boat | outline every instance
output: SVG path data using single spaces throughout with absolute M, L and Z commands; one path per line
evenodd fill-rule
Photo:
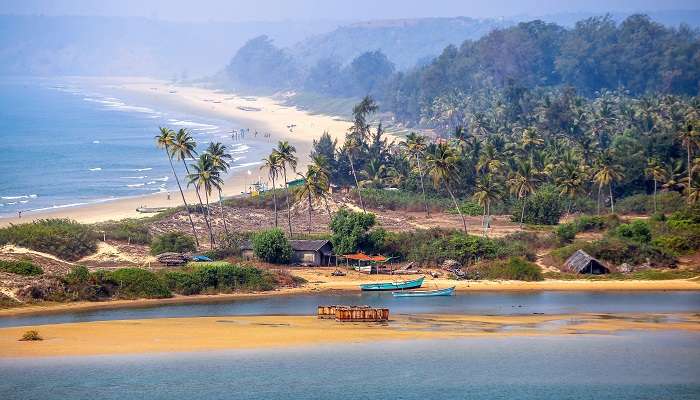
M 452 287 L 441 289 L 422 291 L 404 291 L 392 292 L 393 297 L 422 297 L 445 296 L 451 296 L 454 294 L 455 286 Z
M 371 283 L 369 284 L 361 284 L 360 287 L 363 291 L 381 291 L 398 290 L 402 290 L 420 288 L 425 278 L 423 277 L 417 279 L 408 281 L 396 282 Z

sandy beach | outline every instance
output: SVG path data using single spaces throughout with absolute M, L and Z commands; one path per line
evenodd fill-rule
M 549 335 L 584 334 L 607 334 L 625 330 L 679 330 L 700 333 L 700 319 L 697 314 L 621 314 L 599 315 L 588 314 L 496 316 L 442 315 L 393 315 L 388 323 L 340 323 L 333 320 L 321 320 L 313 316 L 269 316 L 172 318 L 75 323 L 34 326 L 30 328 L 38 331 L 44 340 L 31 342 L 18 340 L 28 327 L 0 328 L 0 358 L 148 353 L 159 352 L 181 352 L 278 347 L 394 340 L 441 339 L 482 336 Z
M 308 161 L 308 156 L 313 140 L 318 138 L 324 131 L 341 140 L 351 123 L 332 116 L 314 114 L 292 107 L 281 105 L 277 100 L 266 97 L 239 96 L 221 91 L 190 86 L 174 85 L 165 81 L 142 78 L 80 78 L 81 81 L 106 88 L 109 92 L 130 94 L 151 104 L 162 104 L 170 108 L 182 110 L 198 115 L 205 115 L 232 121 L 241 126 L 248 126 L 271 134 L 270 143 L 271 148 L 280 140 L 287 140 L 296 147 L 299 159 L 298 170 L 303 171 Z M 175 191 L 170 193 L 170 200 L 166 192 L 142 196 L 118 199 L 80 206 L 37 212 L 25 212 L 21 219 L 16 217 L 0 218 L 0 226 L 5 226 L 11 223 L 23 223 L 42 218 L 69 218 L 84 223 L 90 223 L 127 218 L 134 218 L 150 216 L 136 211 L 137 207 L 170 207 L 182 205 L 179 193 Z M 244 169 L 240 169 L 230 174 L 225 183 L 223 194 L 227 196 L 240 194 L 251 182 Z M 193 191 L 187 191 L 187 202 L 194 202 L 196 197 Z M 290 131 L 288 125 L 297 125 Z M 258 167 L 254 165 L 251 169 L 257 171 Z

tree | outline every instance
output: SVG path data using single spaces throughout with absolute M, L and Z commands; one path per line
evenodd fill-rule
M 421 161 L 427 148 L 425 136 L 419 135 L 411 131 L 407 136 L 405 141 L 400 144 L 406 149 L 407 155 L 410 160 L 415 160 L 420 182 L 423 200 L 427 218 L 430 218 L 430 213 L 424 186 L 423 175 L 423 171 L 421 165 Z
M 285 237 L 283 232 L 278 227 L 273 229 L 265 230 L 259 232 L 253 236 L 252 243 L 254 254 L 260 259 L 265 262 L 277 264 L 288 264 L 291 260 L 293 255 L 293 251 L 289 240 Z
M 208 153 L 204 153 L 197 158 L 197 163 L 191 165 L 194 171 L 188 175 L 189 184 L 194 184 L 196 188 L 201 189 L 204 191 L 206 202 L 205 220 L 210 219 L 209 206 L 209 197 L 214 189 L 220 190 L 223 182 L 220 176 L 220 170 L 215 168 L 211 157 Z M 214 248 L 214 239 L 213 230 L 210 223 L 207 224 L 209 231 L 211 248 Z
M 319 160 L 315 163 L 313 163 L 307 166 L 307 171 L 305 175 L 298 174 L 304 181 L 304 182 L 298 194 L 299 198 L 302 199 L 306 197 L 308 201 L 308 233 L 311 233 L 312 220 L 313 200 L 316 199 L 321 199 L 326 200 L 326 196 L 329 186 L 327 175 L 318 164 Z
M 614 163 L 608 155 L 601 160 L 597 171 L 594 176 L 594 180 L 598 185 L 598 197 L 600 197 L 600 191 L 603 186 L 608 186 L 611 205 L 611 213 L 614 213 L 614 201 L 612 189 L 612 184 L 617 181 L 620 181 L 624 176 L 620 171 L 620 166 Z
M 173 154 L 172 153 L 172 149 L 174 145 L 175 137 L 174 131 L 166 127 L 160 127 L 160 134 L 155 136 L 157 147 L 163 149 L 166 153 L 179 190 L 181 194 L 181 197 L 187 213 L 197 248 L 199 244 L 195 227 L 188 204 L 187 203 L 186 199 L 172 161 Z
M 348 158 L 353 176 L 361 207 L 364 213 L 366 211 L 362 197 L 361 190 L 357 176 L 353 160 L 353 154 L 357 152 L 360 147 L 358 139 L 355 137 L 347 137 L 344 146 L 344 150 L 348 157 Z
M 693 149 L 697 146 L 699 137 L 698 131 L 696 130 L 695 125 L 700 123 L 696 123 L 694 120 L 684 124 L 683 129 L 679 130 L 678 136 L 684 146 L 685 146 L 687 155 L 687 162 L 686 166 L 687 170 L 686 187 L 687 194 L 692 191 L 692 167 L 691 158 Z
M 331 221 L 330 226 L 332 233 L 331 241 L 336 254 L 348 254 L 360 251 L 366 251 L 374 248 L 374 243 L 371 243 L 371 238 L 369 231 L 376 223 L 375 214 L 363 212 L 352 212 L 342 207 L 333 217 Z
M 467 225 L 466 220 L 452 191 L 451 184 L 457 172 L 456 166 L 457 164 L 457 157 L 453 148 L 444 142 L 431 147 L 433 148 L 427 153 L 426 160 L 427 168 L 432 178 L 435 188 L 439 188 L 440 184 L 444 184 L 463 223 L 464 232 L 467 233 Z
M 492 174 L 487 174 L 481 176 L 476 185 L 474 195 L 475 200 L 483 207 L 484 211 L 482 219 L 482 225 L 484 229 L 484 236 L 487 236 L 488 228 L 490 224 L 489 220 L 490 218 L 490 206 L 494 201 L 498 201 L 502 195 L 502 190 L 499 182 L 494 178 Z
M 282 168 L 285 185 L 285 189 L 288 213 L 288 225 L 290 238 L 292 237 L 291 212 L 290 200 L 287 176 L 287 167 L 290 167 L 295 172 L 297 164 L 297 159 L 294 155 L 296 148 L 287 141 L 279 141 L 276 151 L 278 155 Z
M 275 221 L 275 227 L 278 228 L 278 210 L 277 206 L 276 185 L 276 179 L 283 167 L 283 163 L 277 151 L 273 149 L 271 153 L 267 157 L 262 159 L 263 164 L 259 169 L 268 169 L 268 175 L 272 182 L 272 190 L 274 211 Z
M 647 164 L 647 168 L 645 170 L 646 175 L 652 178 L 654 186 L 653 191 L 654 212 L 657 213 L 657 186 L 659 181 L 663 181 L 665 176 L 665 171 L 663 167 L 659 163 L 657 159 L 652 158 L 648 160 Z
M 515 194 L 517 198 L 522 200 L 522 207 L 520 221 L 520 227 L 522 228 L 523 224 L 523 220 L 527 203 L 527 196 L 535 191 L 540 180 L 538 171 L 532 166 L 532 157 L 529 161 L 521 160 L 517 160 L 516 168 L 513 172 L 511 177 L 508 182 L 511 189 L 511 193 Z
M 219 142 L 215 143 L 210 143 L 206 150 L 206 152 L 211 158 L 213 166 L 220 174 L 227 174 L 230 165 L 229 162 L 232 158 L 230 154 L 226 153 L 226 146 Z M 227 226 L 223 205 L 222 191 L 220 186 L 218 189 L 220 209 L 225 233 L 229 233 Z

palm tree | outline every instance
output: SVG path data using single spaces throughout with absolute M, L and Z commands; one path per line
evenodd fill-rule
M 654 212 L 657 213 L 657 188 L 658 182 L 663 180 L 666 174 L 664 168 L 660 164 L 657 159 L 653 158 L 648 160 L 647 165 L 645 169 L 645 174 L 653 179 L 654 185 L 653 196 L 654 208 Z
M 687 181 L 686 190 L 689 194 L 692 190 L 692 168 L 691 159 L 692 149 L 697 146 L 698 138 L 698 133 L 695 127 L 694 120 L 684 125 L 683 129 L 678 133 L 679 138 L 684 146 L 686 147 L 687 157 Z
M 197 156 L 196 147 L 196 142 L 187 130 L 181 127 L 175 135 L 174 143 L 172 147 L 172 152 L 175 157 L 182 162 L 188 175 L 191 174 L 187 163 L 187 159 L 193 159 L 196 154 Z M 201 209 L 205 208 L 204 207 L 198 185 L 194 187 L 199 203 Z M 211 231 L 210 221 L 208 215 L 208 209 L 205 212 L 205 222 L 209 231 Z
M 281 171 L 283 166 L 279 154 L 276 150 L 273 150 L 267 157 L 262 159 L 263 164 L 259 169 L 268 169 L 268 175 L 272 182 L 272 187 L 273 201 L 275 221 L 275 227 L 278 227 L 278 212 L 276 190 L 276 179 L 279 175 Z
M 291 167 L 294 172 L 296 169 L 297 163 L 297 159 L 294 155 L 296 148 L 288 143 L 288 141 L 279 141 L 276 149 L 282 168 L 285 185 L 285 189 L 288 213 L 288 223 L 290 238 L 292 237 L 291 212 L 288 183 L 287 178 L 287 166 Z
M 348 136 L 344 144 L 345 151 L 348 157 L 351 169 L 356 185 L 356 189 L 358 194 L 359 200 L 362 209 L 366 214 L 366 211 L 362 197 L 361 190 L 354 165 L 353 158 L 353 154 L 358 151 L 360 147 L 360 143 L 357 138 L 352 136 Z
M 522 205 L 520 221 L 520 227 L 522 228 L 527 201 L 527 197 L 536 190 L 536 187 L 540 180 L 538 171 L 533 167 L 531 158 L 529 161 L 521 160 L 517 160 L 516 168 L 513 172 L 511 177 L 508 182 L 512 193 L 522 200 Z
M 313 201 L 314 198 L 326 200 L 326 196 L 329 187 L 329 183 L 324 172 L 315 164 L 311 164 L 307 166 L 307 171 L 305 175 L 298 174 L 305 181 L 298 194 L 300 199 L 306 197 L 308 201 L 308 233 L 311 233 Z M 327 207 L 328 212 L 330 218 L 330 212 Z
M 411 131 L 406 137 L 406 141 L 401 143 L 406 149 L 409 158 L 415 159 L 418 171 L 426 215 L 427 218 L 430 218 L 430 214 L 423 179 L 423 173 L 421 165 L 421 160 L 426 149 L 426 140 L 425 136 L 419 135 Z
M 193 234 L 197 247 L 199 247 L 199 243 L 194 223 L 191 214 L 191 210 L 190 210 L 186 200 L 180 183 L 172 161 L 173 154 L 172 153 L 175 137 L 173 130 L 165 127 L 160 127 L 160 133 L 155 136 L 157 147 L 164 149 L 168 158 L 170 165 L 181 195 L 183 203 L 187 212 L 189 221 L 192 229 Z
M 478 203 L 483 207 L 484 211 L 482 218 L 482 225 L 484 229 L 484 236 L 487 236 L 488 228 L 490 224 L 487 219 L 490 219 L 490 206 L 493 202 L 498 200 L 502 195 L 501 187 L 498 181 L 494 179 L 492 174 L 487 174 L 481 176 L 475 187 L 475 192 L 473 196 Z
M 230 154 L 226 153 L 226 146 L 219 142 L 215 143 L 210 143 L 205 152 L 210 156 L 214 168 L 218 170 L 222 174 L 227 174 L 230 165 L 229 162 L 232 158 Z M 219 187 L 218 193 L 219 197 L 219 202 L 222 219 L 225 231 L 227 235 L 229 232 L 227 226 L 223 205 L 223 201 L 221 188 Z
M 453 148 L 445 143 L 440 143 L 433 147 L 432 151 L 428 152 L 426 158 L 426 163 L 434 185 L 437 189 L 443 182 L 450 196 L 453 201 L 454 205 L 462 220 L 465 234 L 467 231 L 467 225 L 466 220 L 452 191 L 451 184 L 457 172 L 457 157 Z
M 360 186 L 364 187 L 366 186 L 377 189 L 382 188 L 385 182 L 387 173 L 387 167 L 378 160 L 376 159 L 372 159 L 366 164 L 365 170 L 361 171 L 361 175 L 367 178 L 360 182 Z
M 211 157 L 208 153 L 204 153 L 198 158 L 196 163 L 191 165 L 194 171 L 188 175 L 188 185 L 193 184 L 198 188 L 203 190 L 205 194 L 206 206 L 205 218 L 208 218 L 209 210 L 209 197 L 214 189 L 220 190 L 223 183 L 222 179 L 220 175 L 220 170 L 215 167 Z M 213 248 L 214 244 L 214 238 L 213 231 L 210 224 L 207 224 L 209 230 L 210 240 L 210 247 Z
M 328 204 L 328 199 L 330 192 L 331 173 L 329 169 L 329 163 L 327 158 L 322 155 L 312 155 L 310 167 L 314 168 L 315 180 L 318 184 L 314 186 L 315 191 L 314 196 L 323 200 L 329 219 L 332 217 L 329 205 Z
M 561 196 L 566 196 L 569 200 L 567 206 L 567 214 L 570 214 L 572 204 L 577 195 L 583 191 L 583 188 L 586 181 L 586 167 L 581 165 L 576 165 L 572 163 L 564 163 L 561 169 L 561 177 L 557 180 Z
M 611 204 L 611 213 L 614 213 L 614 200 L 612 190 L 612 186 L 613 182 L 621 180 L 624 176 L 620 171 L 621 167 L 613 163 L 610 157 L 604 157 L 597 171 L 594 176 L 594 180 L 598 185 L 598 197 L 600 197 L 600 191 L 603 186 L 609 186 L 609 193 Z

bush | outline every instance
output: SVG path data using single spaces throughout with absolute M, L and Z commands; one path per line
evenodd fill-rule
M 275 229 L 265 230 L 254 235 L 252 240 L 253 250 L 256 256 L 260 259 L 266 262 L 278 264 L 287 264 L 291 261 L 293 253 L 291 245 L 280 229 L 276 228 Z
M 578 232 L 576 225 L 573 223 L 563 224 L 558 226 L 555 230 L 555 234 L 560 242 L 561 243 L 569 243 L 573 241 L 575 237 Z
M 149 219 L 126 219 L 118 221 L 113 221 L 97 224 L 93 228 L 99 233 L 104 232 L 104 238 L 114 240 L 127 241 L 130 243 L 147 245 L 151 243 L 152 238 L 148 228 Z
M 0 271 L 21 275 L 28 276 L 42 275 L 44 272 L 42 268 L 34 264 L 30 261 L 8 261 L 0 260 Z
M 183 253 L 196 251 L 196 246 L 194 238 L 188 235 L 178 232 L 171 232 L 159 236 L 154 239 L 151 245 L 151 254 L 155 255 L 167 252 Z
M 362 193 L 363 203 L 369 208 L 408 211 L 424 211 L 425 207 L 423 199 L 422 193 L 400 190 L 387 190 L 363 188 Z M 452 207 L 450 200 L 441 197 L 427 196 L 426 200 L 431 211 L 441 211 Z M 356 190 L 351 191 L 351 198 L 356 201 L 360 201 Z
M 464 215 L 475 216 L 479 216 L 483 215 L 484 211 L 483 207 L 477 203 L 472 201 L 464 201 L 459 206 L 460 210 Z M 453 214 L 457 214 L 457 212 L 453 206 L 446 209 L 447 212 Z
M 45 252 L 66 260 L 76 260 L 95 252 L 97 248 L 97 239 L 95 233 L 89 227 L 67 219 L 47 219 L 25 224 L 15 225 L 0 229 L 0 245 L 10 243 L 37 251 Z
M 245 238 L 241 235 L 237 233 L 231 233 L 227 234 L 223 234 L 219 237 L 217 248 L 202 253 L 202 255 L 206 256 L 213 260 L 222 260 L 230 257 L 239 256 L 241 253 L 241 245 Z
M 501 279 L 527 281 L 540 281 L 544 279 L 538 266 L 519 257 L 511 257 L 506 260 L 500 260 L 480 266 L 478 270 L 481 277 L 487 279 Z
M 621 199 L 616 202 L 615 207 L 618 212 L 625 214 L 650 214 L 654 212 L 654 204 L 653 195 L 641 194 L 630 196 Z M 657 211 L 663 213 L 670 213 L 681 209 L 685 206 L 685 202 L 682 196 L 676 192 L 662 192 L 657 194 Z
M 652 245 L 662 249 L 668 253 L 678 255 L 686 253 L 691 250 L 693 250 L 695 246 L 686 238 L 681 236 L 671 235 L 662 235 L 652 240 Z
M 636 220 L 630 223 L 620 225 L 612 231 L 613 235 L 623 239 L 642 244 L 649 243 L 651 240 L 651 231 L 648 223 L 641 220 Z
M 376 221 L 375 215 L 371 213 L 355 212 L 342 208 L 333 217 L 331 221 L 330 226 L 332 233 L 331 241 L 336 254 L 348 254 L 360 251 L 371 252 L 376 246 L 374 240 L 379 239 L 376 237 L 370 237 L 368 233 L 370 229 L 374 226 Z
M 42 341 L 43 339 L 38 332 L 39 331 L 33 330 L 29 330 L 28 332 L 27 330 L 19 340 L 22 341 Z
M 190 295 L 211 292 L 231 292 L 239 290 L 256 291 L 263 291 L 272 290 L 277 283 L 274 275 L 267 271 L 254 267 L 242 265 L 234 265 L 223 262 L 218 262 L 192 265 L 180 270 L 162 272 L 163 279 L 170 290 L 183 295 Z
M 525 212 L 523 217 L 523 221 L 528 224 L 549 225 L 557 225 L 565 209 L 563 201 L 556 189 L 552 186 L 544 186 L 528 197 L 517 201 L 512 211 L 512 220 L 516 222 L 520 220 L 522 207 L 525 206 Z
M 170 297 L 173 295 L 163 281 L 154 273 L 144 269 L 136 268 L 122 268 L 105 274 L 105 280 L 114 282 L 117 288 L 117 296 L 121 298 L 163 298 Z

